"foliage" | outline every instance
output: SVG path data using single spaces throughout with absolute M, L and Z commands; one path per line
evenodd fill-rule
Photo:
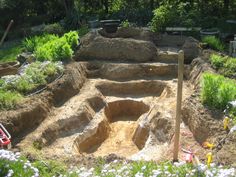
M 78 34 L 80 38 L 81 37 L 85 35 L 89 32 L 89 29 L 87 25 L 83 25 L 85 26 L 81 26 L 78 30 Z
M 224 51 L 225 46 L 224 45 L 219 39 L 214 36 L 207 36 L 203 38 L 202 41 L 202 42 L 206 43 L 213 49 L 220 51 Z
M 0 86 L 5 90 L 17 91 L 19 93 L 23 95 L 26 95 L 34 91 L 39 87 L 43 86 L 48 83 L 51 79 L 57 77 L 61 72 L 62 74 L 63 69 L 62 65 L 58 63 L 46 62 L 40 63 L 42 62 L 36 62 L 29 65 L 23 70 L 21 75 L 3 77 L 3 78 L 0 83 Z
M 211 65 L 212 64 L 214 68 L 218 69 L 224 66 L 225 60 L 226 62 L 226 57 L 223 57 L 219 55 L 213 54 L 210 56 Z
M 135 27 L 137 25 L 133 23 L 132 23 L 127 20 L 123 20 L 125 21 L 122 21 L 121 26 L 122 27 L 126 28 L 131 27 Z
M 15 61 L 17 56 L 22 50 L 22 46 L 21 41 L 13 41 L 11 42 L 5 42 L 3 46 L 0 49 L 0 63 L 7 62 Z
M 218 73 L 225 75 L 223 76 L 235 78 L 236 76 L 236 59 L 234 58 L 229 57 L 225 56 L 225 57 L 215 54 L 212 54 L 210 57 L 211 64 L 212 64 L 214 68 L 215 68 L 220 72 Z
M 15 107 L 15 105 L 21 101 L 23 97 L 18 93 L 14 91 L 8 91 L 1 89 L 0 90 L 0 110 L 7 109 L 11 109 Z
M 38 61 L 43 61 L 47 60 L 52 61 L 62 61 L 71 59 L 73 52 L 76 48 L 78 46 L 78 42 L 79 38 L 78 33 L 75 31 L 71 31 L 67 33 L 66 33 L 61 37 L 60 38 L 56 35 L 52 34 L 47 34 L 40 36 L 36 36 L 29 38 L 26 39 L 23 43 L 24 48 L 28 51 L 34 53 Z
M 54 24 L 49 24 L 44 27 L 43 31 L 44 33 L 53 34 L 62 35 L 64 32 L 64 30 L 62 26 L 58 23 L 52 23 Z
M 67 42 L 70 46 L 72 50 L 75 50 L 77 48 L 78 44 L 79 36 L 78 37 L 78 32 L 74 31 L 71 31 L 65 34 L 64 35 L 63 37 L 65 38 Z
M 43 45 L 38 47 L 35 52 L 36 59 L 40 61 L 47 61 L 45 60 L 54 61 L 62 61 L 71 59 L 73 52 L 70 46 L 67 42 L 65 38 L 60 38 L 56 40 L 49 41 Z
M 41 36 L 36 36 L 28 38 L 26 38 L 23 42 L 23 46 L 26 51 L 30 52 L 34 52 L 38 47 L 43 45 L 49 41 L 52 41 L 60 38 L 56 35 L 50 34 L 45 34 Z
M 217 108 L 220 109 L 225 109 L 228 103 L 229 102 L 236 99 L 236 85 L 235 80 L 228 79 L 223 76 L 215 74 L 209 73 L 204 73 L 202 78 L 201 87 L 201 99 L 203 103 L 211 107 Z
M 154 16 L 151 23 L 151 27 L 153 31 L 158 32 L 163 31 L 168 24 L 171 20 L 171 15 L 172 17 L 171 10 L 168 6 L 161 5 L 163 6 L 161 6 L 155 10 L 154 11 Z

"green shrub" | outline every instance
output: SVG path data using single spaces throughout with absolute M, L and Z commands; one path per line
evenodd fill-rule
M 224 45 L 219 39 L 214 36 L 207 36 L 203 38 L 202 41 L 203 42 L 208 44 L 212 49 L 220 51 L 224 51 L 225 46 Z
M 49 41 L 55 40 L 59 38 L 57 35 L 51 34 L 45 34 L 41 36 L 33 36 L 35 37 L 26 38 L 23 42 L 23 46 L 26 51 L 30 52 L 34 52 L 38 47 L 43 45 Z
M 65 33 L 63 37 L 65 37 L 67 42 L 70 46 L 72 50 L 75 50 L 77 48 L 78 44 L 79 37 L 77 32 L 75 31 L 71 31 L 67 33 Z
M 153 11 L 154 15 L 154 16 L 151 22 L 151 27 L 152 31 L 157 32 L 163 31 L 170 21 L 171 21 L 172 17 L 171 9 L 170 7 L 165 5 L 161 5 L 161 6 Z
M 81 37 L 85 35 L 89 32 L 89 30 L 88 26 L 81 26 L 78 30 L 78 35 Z
M 224 63 L 224 68 L 222 70 L 223 74 L 228 77 L 235 77 L 236 75 L 236 58 L 234 58 L 228 57 L 227 61 Z
M 58 23 L 52 23 L 54 24 L 49 24 L 44 27 L 43 31 L 44 33 L 53 34 L 62 35 L 64 32 L 64 28 Z
M 203 103 L 211 107 L 212 107 L 220 109 L 225 109 L 229 101 L 236 99 L 236 84 L 234 80 L 228 79 L 223 76 L 215 74 L 209 73 L 204 73 L 202 78 L 201 87 L 201 99 Z
M 217 69 L 218 69 L 224 66 L 224 64 L 226 60 L 226 58 L 219 55 L 214 54 L 213 53 L 210 57 L 211 64 Z
M 14 91 L 8 91 L 1 89 L 0 90 L 0 110 L 6 109 L 10 109 L 14 108 L 16 104 L 22 100 L 23 98 L 20 94 Z
M 63 37 L 56 40 L 50 41 L 43 45 L 38 47 L 35 52 L 35 55 L 38 60 L 41 61 L 49 60 L 50 61 L 59 61 L 68 60 L 72 57 L 73 51 L 70 46 L 67 42 L 66 38 L 64 37 Z M 73 43 L 73 42 L 74 41 L 70 42 Z
M 220 73 L 221 74 L 222 74 L 227 77 L 235 77 L 236 75 L 236 59 L 234 58 L 229 57 L 225 56 L 225 57 L 215 54 L 212 54 L 210 57 L 211 65 L 212 63 L 213 67 L 217 69 Z

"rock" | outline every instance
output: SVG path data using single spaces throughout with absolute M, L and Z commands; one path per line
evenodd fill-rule
M 17 56 L 17 61 L 21 62 L 19 63 L 22 64 L 26 62 L 29 63 L 33 63 L 31 62 L 35 61 L 35 57 L 34 54 L 33 54 L 30 52 L 24 52 L 20 54 Z
M 88 34 L 84 40 L 81 40 L 81 44 L 82 44 L 80 48 L 77 52 L 75 58 L 77 60 L 81 58 L 84 59 L 110 60 L 115 61 L 121 61 L 119 60 L 125 61 L 146 62 L 155 60 L 157 56 L 157 49 L 154 43 L 153 43 L 149 41 L 138 40 L 127 38 L 107 38 L 103 37 L 98 34 Z
M 188 37 L 185 41 L 185 42 L 182 48 L 184 52 L 185 59 L 185 63 L 187 64 L 191 63 L 193 59 L 198 57 L 200 55 L 201 51 L 201 50 L 200 46 L 199 41 L 198 41 L 195 39 L 191 37 Z

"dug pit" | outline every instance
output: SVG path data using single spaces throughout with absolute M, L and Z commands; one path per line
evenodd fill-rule
M 92 154 L 95 156 L 105 156 L 111 154 L 115 154 L 124 157 L 128 157 L 136 153 L 140 150 L 133 140 L 133 137 L 138 125 L 138 120 L 140 116 L 149 110 L 149 106 L 142 102 L 130 100 L 121 100 L 108 103 L 106 107 L 99 113 L 99 117 L 100 121 L 94 129 L 96 129 L 95 131 L 90 130 L 90 135 L 83 139 L 84 134 L 80 134 L 75 141 L 76 147 L 81 154 L 85 153 L 88 154 Z

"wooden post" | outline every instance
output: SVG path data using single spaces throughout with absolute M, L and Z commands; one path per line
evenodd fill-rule
M 175 130 L 174 142 L 173 159 L 174 163 L 176 161 L 178 161 L 179 143 L 180 133 L 180 128 L 181 116 L 181 112 L 182 94 L 183 77 L 184 63 L 184 52 L 181 50 L 178 55 L 178 82 L 177 95 L 176 112 Z
M 12 20 L 11 20 L 2 38 L 0 42 L 0 46 L 3 44 L 4 40 L 8 33 L 10 29 L 10 28 L 12 25 L 14 21 Z

